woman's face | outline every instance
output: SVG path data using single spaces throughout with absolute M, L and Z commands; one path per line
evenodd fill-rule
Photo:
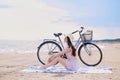
M 64 39 L 64 43 L 65 41 L 67 44 L 68 41 L 66 36 Z

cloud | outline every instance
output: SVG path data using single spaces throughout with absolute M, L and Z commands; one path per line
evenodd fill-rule
M 2 4 L 0 4 L 0 8 L 11 8 L 13 6 Z
M 109 27 L 100 26 L 96 26 L 94 27 L 87 27 L 87 29 L 91 30 L 92 28 L 93 32 L 93 39 L 99 39 L 97 40 L 102 39 L 111 39 L 120 38 L 120 32 L 119 34 L 120 27 L 111 27 L 107 28 Z
M 1 5 L 11 6 L 13 7 L 5 8 L 4 6 L 0 8 L 0 39 L 23 39 L 21 40 L 28 39 L 26 40 L 33 39 L 31 40 L 38 39 L 49 38 L 53 38 L 53 36 L 52 36 L 54 32 L 62 32 L 66 34 L 67 34 L 77 29 L 80 29 L 78 23 L 76 23 L 73 21 L 72 20 L 71 14 L 65 10 L 54 7 L 52 7 L 43 2 L 43 0 L 7 0 L 0 0 Z M 120 29 L 114 29 L 114 32 L 112 32 L 112 28 L 111 31 L 111 33 L 107 31 L 109 29 L 101 28 L 98 26 L 96 27 L 86 27 L 86 28 L 95 30 L 94 31 L 94 39 L 98 39 L 111 38 L 120 37 L 118 32 Z M 88 14 L 82 14 L 85 16 Z M 112 34 L 114 35 L 113 37 Z M 110 33 L 111 35 L 109 35 Z M 79 27 L 76 27 L 77 26 Z
M 69 26 L 69 28 L 68 32 L 75 28 L 71 26 L 75 25 L 73 24 L 75 23 L 69 23 L 65 22 L 61 23 L 53 23 L 54 20 L 59 19 L 63 17 L 68 15 L 68 13 L 66 11 L 52 7 L 51 7 L 47 5 L 41 1 L 38 2 L 37 0 L 14 0 L 8 1 L 10 0 L 6 0 L 2 2 L 5 4 L 8 4 L 14 6 L 14 7 L 6 9 L 0 9 L 0 23 L 1 21 L 0 28 L 0 38 L 5 39 L 38 39 L 48 37 L 50 37 L 53 32 L 66 32 Z

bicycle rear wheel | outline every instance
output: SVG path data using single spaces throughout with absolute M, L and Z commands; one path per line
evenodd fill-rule
M 100 48 L 96 45 L 92 43 L 86 42 L 88 43 L 85 43 L 80 47 L 78 51 L 78 55 L 80 59 L 85 65 L 90 66 L 95 66 L 99 64 L 101 62 L 102 58 L 102 52 Z
M 62 49 L 56 42 L 52 41 L 46 41 L 42 43 L 38 48 L 37 53 L 37 57 L 41 64 L 42 63 L 44 66 L 47 62 L 49 57 L 56 53 L 60 52 L 61 50 L 62 52 Z

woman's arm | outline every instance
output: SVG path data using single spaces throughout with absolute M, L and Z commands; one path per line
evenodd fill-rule
M 55 59 L 56 57 L 60 57 L 61 55 L 66 54 L 72 51 L 72 49 L 70 48 L 66 48 L 66 49 L 58 53 L 54 54 L 48 59 L 48 63 L 49 63 Z
M 55 54 L 56 57 L 60 56 L 64 54 L 66 54 L 72 51 L 72 49 L 70 48 L 66 48 L 66 49 L 62 51 L 57 54 Z

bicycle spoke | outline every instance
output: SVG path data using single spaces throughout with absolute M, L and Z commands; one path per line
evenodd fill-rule
M 46 42 L 45 42 L 42 44 L 41 45 L 37 53 L 38 58 L 39 60 L 42 64 L 46 64 L 49 57 L 55 53 L 61 51 L 61 48 L 57 43 L 50 41 Z
M 84 48 L 86 52 L 89 56 L 91 55 L 91 51 L 89 46 L 88 45 L 86 46 L 85 44 Z
M 88 43 L 88 44 L 83 45 L 80 50 L 78 55 L 79 55 L 80 58 L 83 63 L 90 66 L 91 64 L 91 66 L 96 65 L 100 63 L 102 58 L 102 54 L 99 48 L 93 44 L 92 43 Z

